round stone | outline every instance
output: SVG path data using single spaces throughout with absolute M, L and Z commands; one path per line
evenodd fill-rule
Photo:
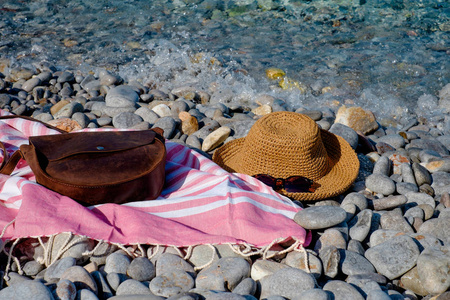
M 154 124 L 152 127 L 153 128 L 158 127 L 164 130 L 163 136 L 167 139 L 170 139 L 173 135 L 177 126 L 177 124 L 175 120 L 171 117 L 169 116 L 167 117 L 159 118 Z
M 76 259 L 72 257 L 66 257 L 57 261 L 52 264 L 47 268 L 45 273 L 44 278 L 46 281 L 50 281 L 53 279 L 57 279 L 61 278 L 62 275 L 67 269 L 76 265 Z
M 66 300 L 71 300 L 76 298 L 77 291 L 74 283 L 68 280 L 60 280 L 57 284 L 56 290 L 56 294 L 61 300 L 65 299 Z
M 113 117 L 112 122 L 114 127 L 117 128 L 121 128 L 126 129 L 131 128 L 142 122 L 143 120 L 141 117 L 131 112 L 123 112 Z
M 136 280 L 132 279 L 128 279 L 128 280 L 123 281 L 118 287 L 116 291 L 116 295 L 151 295 L 151 292 L 148 287 L 144 284 Z
M 279 295 L 288 299 L 294 299 L 298 295 L 305 291 L 309 290 L 315 287 L 315 283 L 313 277 L 304 271 L 299 269 L 293 268 L 288 268 L 279 270 L 273 274 L 264 278 L 260 280 L 261 286 L 261 299 L 267 298 L 271 296 Z
M 174 270 L 164 272 L 164 274 L 160 276 L 155 277 L 150 283 L 150 291 L 154 294 L 158 296 L 166 297 L 170 297 L 183 292 L 187 292 L 194 287 L 194 280 L 191 275 L 184 271 L 180 270 L 172 269 Z
M 358 145 L 358 135 L 355 130 L 343 124 L 339 123 L 334 123 L 328 131 L 343 138 L 348 142 L 353 149 L 355 149 Z
M 375 174 L 379 174 L 383 175 L 388 176 L 390 175 L 391 163 L 391 161 L 385 156 L 381 156 L 376 162 L 374 166 L 373 173 Z
M 347 275 L 354 275 L 370 273 L 375 273 L 375 270 L 372 264 L 363 256 L 355 252 L 349 251 L 340 248 L 340 260 L 339 265 L 342 272 Z
M 31 299 L 54 299 L 51 292 L 42 282 L 35 280 L 27 280 L 21 282 L 2 289 L 0 292 L 0 299 L 16 300 Z
M 419 256 L 417 262 L 417 271 L 421 280 L 421 283 L 426 290 L 431 294 L 440 294 L 446 291 L 450 286 L 450 250 L 450 246 L 443 246 L 439 247 L 427 247 Z
M 241 258 L 230 257 L 228 258 L 222 258 L 215 262 L 210 267 L 199 272 L 196 279 L 195 284 L 196 288 L 208 289 L 222 291 L 232 290 L 245 278 L 249 277 L 250 273 L 250 265 L 245 259 Z
M 289 266 L 295 268 L 300 269 L 312 275 L 317 279 L 322 275 L 322 263 L 320 259 L 316 256 L 308 252 L 290 252 L 286 257 L 284 263 Z M 307 257 L 304 256 L 307 255 Z
M 109 90 L 106 96 L 105 101 L 107 106 L 112 107 L 134 107 L 139 100 L 139 96 L 133 87 L 126 85 L 120 85 Z
M 65 279 L 70 281 L 74 283 L 77 288 L 77 290 L 82 289 L 88 289 L 95 293 L 99 292 L 98 291 L 97 285 L 95 281 L 89 273 L 83 267 L 79 266 L 74 266 L 65 270 L 65 272 L 60 276 L 61 280 Z
M 399 195 L 395 196 L 391 195 L 390 196 L 372 200 L 374 210 L 380 211 L 383 210 L 395 208 L 404 204 L 409 200 L 403 195 Z
M 336 225 L 342 222 L 346 219 L 347 215 L 345 210 L 339 207 L 329 206 L 315 206 L 313 207 L 309 207 L 298 212 L 296 214 L 294 217 L 294 221 L 301 226 L 306 229 L 314 229 L 312 230 L 328 228 Z
M 372 215 L 373 215 L 372 211 L 368 209 L 364 209 L 353 218 L 348 225 L 349 227 L 349 234 L 352 239 L 360 241 L 364 241 L 367 236 L 369 232 L 371 227 Z
M 127 269 L 127 275 L 134 279 L 138 281 L 148 281 L 155 277 L 156 273 L 155 271 L 155 267 L 153 264 L 148 258 L 144 257 L 136 257 L 130 264 Z
M 131 263 L 131 262 L 128 256 L 118 253 L 111 253 L 106 259 L 104 270 L 107 273 L 115 273 L 126 274 L 128 268 Z
M 357 289 L 350 284 L 343 281 L 333 280 L 332 281 L 328 281 L 323 287 L 323 291 L 328 291 L 332 293 L 334 298 L 332 299 L 347 299 L 360 300 L 364 300 L 364 297 L 359 293 Z
M 386 195 L 390 195 L 394 193 L 395 191 L 395 184 L 393 180 L 387 176 L 386 175 L 378 174 L 372 174 L 366 178 L 366 187 L 373 192 L 382 194 L 386 196 Z
M 377 272 L 392 280 L 399 277 L 414 267 L 420 252 L 418 247 L 411 237 L 405 235 L 401 235 L 390 239 L 385 242 L 370 248 L 365 252 L 365 256 L 372 264 L 376 268 Z

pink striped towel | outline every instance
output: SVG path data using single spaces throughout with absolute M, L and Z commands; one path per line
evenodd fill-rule
M 122 245 L 141 244 L 185 247 L 203 244 L 244 244 L 260 249 L 279 242 L 292 239 L 301 245 L 308 245 L 311 236 L 291 219 L 300 208 L 291 201 L 249 176 L 241 174 L 230 174 L 202 155 L 174 142 L 167 141 L 166 186 L 158 200 L 133 202 L 121 205 L 111 204 L 83 207 L 71 199 L 49 190 L 35 182 L 33 174 L 25 162 L 21 161 L 11 176 L 0 175 L 0 225 L 3 229 L 3 239 L 50 236 L 58 233 L 67 232 Z M 17 150 L 19 145 L 27 143 L 29 136 L 52 134 L 59 134 L 39 123 L 18 119 L 0 120 L 0 139 L 10 152 Z M 8 114 L 0 109 L 0 115 Z

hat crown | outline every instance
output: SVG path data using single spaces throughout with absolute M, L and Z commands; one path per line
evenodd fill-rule
M 262 174 L 266 174 L 280 178 L 286 178 L 290 176 L 303 176 L 313 180 L 317 180 L 326 174 L 329 169 L 329 159 L 321 137 L 321 131 L 318 126 L 312 119 L 305 115 L 291 112 L 276 112 L 263 117 L 253 125 L 248 134 L 242 147 L 243 155 L 241 163 L 243 168 L 251 175 Z

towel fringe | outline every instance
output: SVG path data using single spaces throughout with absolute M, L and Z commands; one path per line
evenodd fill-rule
M 276 238 L 267 246 L 260 248 L 256 247 L 244 242 L 238 244 L 226 243 L 233 252 L 245 258 L 253 256 L 260 255 L 265 260 L 294 251 L 303 253 L 305 268 L 308 273 L 311 273 L 308 254 L 316 254 L 312 251 L 304 248 L 302 242 L 296 238 L 291 238 L 295 241 L 289 247 L 278 251 L 271 251 L 272 247 L 286 240 L 288 238 Z M 172 247 L 180 257 L 187 261 L 191 258 L 195 247 L 200 245 L 181 247 L 170 245 L 161 245 L 159 244 L 149 245 L 147 252 L 142 244 L 138 243 L 133 245 L 133 250 L 131 250 L 124 245 L 119 243 L 113 243 L 102 240 L 97 240 L 97 243 L 93 249 L 82 253 L 83 256 L 92 256 L 105 242 L 116 246 L 131 257 L 146 257 L 150 260 L 159 254 L 161 246 Z M 72 247 L 84 239 L 90 237 L 78 235 L 68 232 L 68 236 L 54 257 L 52 257 L 52 249 L 54 245 L 56 235 L 61 233 L 48 236 L 48 240 L 45 244 L 41 236 L 29 238 L 36 238 L 43 249 L 43 255 L 36 258 L 37 262 L 48 267 L 59 259 L 67 251 Z M 8 272 L 10 271 L 12 260 L 16 263 L 19 274 L 23 274 L 19 259 L 13 255 L 14 249 L 22 238 L 18 238 L 13 241 L 8 253 L 4 246 L 12 240 L 5 241 L 1 250 L 8 256 L 8 260 L 4 276 L 5 280 L 9 280 Z M 201 244 L 208 246 L 211 250 L 211 258 L 204 264 L 199 266 L 195 266 L 193 270 L 198 271 L 204 269 L 212 265 L 216 258 L 217 250 L 213 244 Z M 3 235 L 7 227 L 14 223 L 15 219 L 6 225 L 1 234 Z M 314 280 L 317 287 L 318 285 L 315 279 Z

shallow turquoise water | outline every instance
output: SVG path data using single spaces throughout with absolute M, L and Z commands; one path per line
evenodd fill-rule
M 352 103 L 371 109 L 380 115 L 400 115 L 418 112 L 417 101 L 422 94 L 435 95 L 450 79 L 450 1 L 410 0 L 364 1 L 235 0 L 223 1 L 210 0 L 138 1 L 68 1 L 42 0 L 24 2 L 0 1 L 0 55 L 16 64 L 30 64 L 46 60 L 62 69 L 69 68 L 80 70 L 85 73 L 103 68 L 118 72 L 128 79 L 137 79 L 144 82 L 152 81 L 159 88 L 168 90 L 181 85 L 193 85 L 200 89 L 211 90 L 211 85 L 232 92 L 231 101 L 244 103 L 253 100 L 259 93 L 267 93 L 286 100 L 292 107 L 313 107 Z M 265 70 L 269 67 L 280 67 L 301 89 L 282 90 L 277 82 L 265 78 Z M 194 65 L 192 57 L 202 51 L 203 64 Z M 212 58 L 216 59 L 214 67 L 208 63 Z

